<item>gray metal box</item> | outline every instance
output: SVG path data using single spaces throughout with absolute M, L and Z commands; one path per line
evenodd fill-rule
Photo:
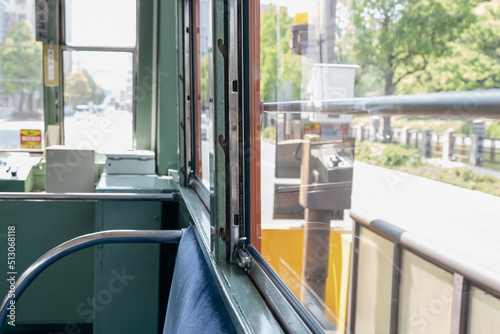
M 155 154 L 153 151 L 139 150 L 136 151 L 132 150 L 130 151 L 115 153 L 110 153 L 106 154 L 106 165 L 105 170 L 107 174 L 111 174 L 148 175 L 155 174 L 155 169 L 156 165 L 155 160 Z
M 95 186 L 95 154 L 94 150 L 83 150 L 71 149 L 64 146 L 52 146 L 46 149 L 46 191 L 52 193 L 71 193 L 94 192 Z

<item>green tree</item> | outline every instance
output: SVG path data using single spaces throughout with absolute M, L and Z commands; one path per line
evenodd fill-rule
M 419 0 L 353 0 L 353 20 L 356 31 L 356 42 L 353 51 L 358 64 L 362 66 L 362 72 L 361 81 L 365 76 L 378 84 L 374 91 L 364 93 L 391 95 L 399 93 L 401 83 L 408 77 L 426 71 L 431 62 L 444 56 L 450 49 L 450 42 L 455 41 L 470 24 L 474 22 L 475 16 L 472 11 L 475 0 Z M 384 117 L 384 122 L 390 125 L 390 117 Z
M 293 53 L 290 47 L 290 42 L 292 38 L 292 34 L 291 27 L 294 20 L 287 15 L 286 9 L 282 8 L 278 13 L 274 7 L 270 7 L 262 11 L 261 16 L 261 51 L 260 55 L 261 71 L 261 97 L 264 101 L 273 102 L 280 100 L 297 100 L 301 98 L 301 85 L 302 81 L 301 66 L 301 56 Z M 279 42 L 278 39 L 278 26 L 279 28 Z
M 80 71 L 74 71 L 69 74 L 65 79 L 65 100 L 71 105 L 75 105 L 84 104 L 88 102 L 88 98 L 91 92 L 88 81 L 87 77 Z
M 472 24 L 462 33 L 461 38 L 451 42 L 447 54 L 431 64 L 426 71 L 415 76 L 403 87 L 404 91 L 416 90 L 420 92 L 447 91 L 457 91 L 481 89 L 499 88 L 500 84 L 500 0 L 480 3 L 474 10 L 476 14 L 476 21 Z
M 32 106 L 30 104 L 31 99 L 24 100 L 31 95 L 36 87 L 42 82 L 42 50 L 41 43 L 37 43 L 32 30 L 25 21 L 20 21 L 5 35 L 3 43 L 0 47 L 0 68 L 2 80 L 0 84 L 5 91 L 12 94 L 21 94 L 20 103 L 18 107 L 18 111 L 32 111 Z M 27 108 L 23 108 L 24 102 L 28 102 Z
M 206 55 L 205 55 L 201 61 L 201 92 L 202 104 L 206 106 L 208 106 L 209 102 L 209 58 L 208 54 Z
M 86 70 L 81 71 L 86 78 L 90 89 L 90 93 L 87 99 L 95 104 L 101 104 L 104 100 L 106 96 L 103 89 L 98 85 L 96 83 L 90 75 Z
M 98 86 L 86 70 L 81 71 L 75 71 L 70 73 L 65 79 L 65 100 L 68 104 L 73 105 L 86 104 L 91 101 L 95 104 L 101 104 L 105 98 L 105 94 L 102 88 Z
M 355 28 L 352 22 L 352 13 L 350 0 L 338 0 L 337 3 L 336 13 L 337 17 L 336 18 L 337 22 L 335 27 L 336 31 L 335 54 L 336 63 L 341 64 L 354 64 L 355 60 L 353 56 L 353 47 L 355 44 Z
M 425 71 L 431 60 L 441 57 L 450 49 L 450 42 L 456 40 L 465 29 L 474 21 L 475 17 L 472 11 L 475 0 L 463 0 L 459 2 L 452 0 L 427 0 L 423 1 L 405 0 L 356 0 L 354 4 L 354 24 L 356 28 L 356 44 L 353 49 L 360 66 L 370 66 L 383 80 L 383 94 L 392 95 L 398 92 L 398 85 L 408 76 L 418 72 Z

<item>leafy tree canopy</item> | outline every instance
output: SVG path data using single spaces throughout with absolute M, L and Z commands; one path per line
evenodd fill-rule
M 1 85 L 7 92 L 14 94 L 21 92 L 24 89 L 31 90 L 41 83 L 42 75 L 42 50 L 41 43 L 37 43 L 31 29 L 25 21 L 20 21 L 5 35 L 3 43 L 0 47 L 0 68 L 2 80 Z
M 105 94 L 102 88 L 96 84 L 92 78 L 87 71 L 83 70 L 84 71 L 74 71 L 69 74 L 65 79 L 65 99 L 68 103 L 72 105 L 87 104 L 88 102 L 92 102 L 96 104 L 101 104 L 105 98 Z
M 97 84 L 86 70 L 81 71 L 86 78 L 90 89 L 90 94 L 87 99 L 95 104 L 101 104 L 104 100 L 106 96 L 103 89 L 98 85 Z
M 449 43 L 450 47 L 442 57 L 435 59 L 425 71 L 410 78 L 403 86 L 402 93 L 413 92 L 455 91 L 500 88 L 500 0 L 478 4 L 473 12 L 476 16 L 476 20 L 461 34 L 460 38 Z
M 301 85 L 302 81 L 301 64 L 301 56 L 293 53 L 290 47 L 290 42 L 292 38 L 292 34 L 291 27 L 293 22 L 292 18 L 288 17 L 286 10 L 280 10 L 278 13 L 274 7 L 270 7 L 261 12 L 261 51 L 260 55 L 261 71 L 261 97 L 264 101 L 273 102 L 280 100 L 297 100 L 301 98 Z M 278 39 L 278 28 L 279 30 L 279 42 Z
M 475 16 L 472 11 L 475 0 L 423 0 L 419 1 L 407 0 L 354 0 L 353 5 L 353 21 L 355 28 L 356 43 L 353 50 L 357 63 L 362 66 L 362 72 L 374 75 L 380 79 L 380 94 L 390 95 L 398 93 L 399 84 L 409 76 L 426 70 L 432 60 L 440 58 L 450 50 L 450 43 L 457 40 L 460 36 L 475 20 Z

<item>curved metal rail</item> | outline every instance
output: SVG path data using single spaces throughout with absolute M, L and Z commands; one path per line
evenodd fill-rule
M 401 300 L 399 296 L 401 284 L 403 251 L 409 251 L 421 259 L 446 271 L 453 276 L 453 282 L 450 318 L 451 324 L 451 333 L 465 333 L 468 320 L 471 316 L 469 295 L 472 299 L 471 285 L 492 296 L 498 301 L 500 297 L 500 274 L 472 260 L 458 255 L 452 250 L 443 248 L 434 241 L 427 240 L 417 234 L 405 230 L 382 220 L 372 219 L 367 215 L 363 213 L 351 211 L 350 216 L 354 219 L 355 223 L 351 261 L 351 267 L 349 301 L 346 332 L 356 332 L 355 324 L 357 296 L 358 262 L 360 239 L 359 226 L 375 233 L 393 244 L 393 256 L 388 258 L 392 261 L 392 278 L 390 295 L 385 296 L 391 300 L 390 320 L 386 323 L 389 327 L 391 333 L 397 332 L 397 327 Z M 412 287 L 423 288 L 420 284 L 413 284 Z M 379 246 L 375 242 L 375 247 Z
M 7 314 L 9 303 L 18 299 L 29 285 L 42 271 L 55 262 L 64 257 L 75 252 L 95 245 L 111 243 L 178 243 L 182 236 L 184 230 L 109 230 L 83 235 L 65 242 L 47 252 L 36 261 L 20 276 L 15 285 L 14 295 L 10 296 L 7 294 L 0 307 L 0 329 L 3 328 Z
M 364 214 L 360 212 L 351 211 L 350 215 L 354 220 L 362 226 L 374 231 L 390 240 L 399 244 L 423 258 L 429 260 L 433 263 L 452 272 L 458 273 L 462 275 L 493 293 L 500 296 L 500 274 L 469 259 L 459 257 L 451 251 L 442 248 L 414 234 L 401 229 L 396 226 L 382 220 L 373 220 Z

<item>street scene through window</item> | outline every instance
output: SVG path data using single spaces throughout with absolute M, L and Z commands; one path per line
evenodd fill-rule
M 380 1 L 318 0 L 314 1 L 261 1 L 260 28 L 260 91 L 262 103 L 261 174 L 261 230 L 258 236 L 263 256 L 297 297 L 325 327 L 345 328 L 351 245 L 359 238 L 355 284 L 359 307 L 355 324 L 386 332 L 389 322 L 377 328 L 377 319 L 390 319 L 391 281 L 383 283 L 384 270 L 396 267 L 393 252 L 402 259 L 399 313 L 406 319 L 398 324 L 400 332 L 425 333 L 450 331 L 451 299 L 440 300 L 443 311 L 434 315 L 437 324 L 421 323 L 418 308 L 433 302 L 430 295 L 418 295 L 415 289 L 416 280 L 427 282 L 446 294 L 452 274 L 410 253 L 402 253 L 385 238 L 361 227 L 354 232 L 352 211 L 359 217 L 382 220 L 401 230 L 421 237 L 431 244 L 497 273 L 500 250 L 493 236 L 498 233 L 499 214 L 494 208 L 500 206 L 500 127 L 498 103 L 500 80 L 498 49 L 500 13 L 500 1 Z

